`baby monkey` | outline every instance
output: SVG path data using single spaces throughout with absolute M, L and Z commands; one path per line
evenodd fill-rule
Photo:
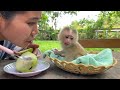
M 83 46 L 79 44 L 78 39 L 78 34 L 77 30 L 74 30 L 69 27 L 65 27 L 59 32 L 58 36 L 58 40 L 60 41 L 62 48 L 61 52 L 60 50 L 59 52 L 56 48 L 54 51 L 55 54 L 60 55 L 66 58 L 64 59 L 67 61 L 71 61 L 75 59 L 80 56 L 86 55 L 87 53 L 83 47 Z

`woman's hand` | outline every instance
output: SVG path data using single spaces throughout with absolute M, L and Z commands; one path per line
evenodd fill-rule
M 36 54 L 34 55 L 39 55 L 40 53 L 39 48 L 38 50 L 39 46 L 40 45 L 35 44 L 31 44 L 27 47 L 29 48 L 33 48 L 33 52 L 32 53 Z
M 36 55 L 38 58 L 41 57 L 41 53 L 39 49 L 38 50 L 39 46 L 40 45 L 35 44 L 31 44 L 26 48 L 28 49 L 29 48 L 33 48 L 33 49 L 32 53 Z M 23 54 L 18 51 L 13 51 L 16 57 L 17 56 L 21 56 Z

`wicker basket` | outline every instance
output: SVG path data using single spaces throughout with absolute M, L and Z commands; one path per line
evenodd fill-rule
M 96 66 L 98 67 L 91 65 L 77 64 L 71 63 L 73 62 L 61 61 L 57 59 L 48 57 L 56 66 L 66 71 L 77 74 L 83 74 L 87 75 L 98 74 L 103 72 L 114 66 L 116 63 L 117 65 L 117 60 L 115 59 L 113 59 L 113 64 L 109 66 L 105 67 L 106 66 Z

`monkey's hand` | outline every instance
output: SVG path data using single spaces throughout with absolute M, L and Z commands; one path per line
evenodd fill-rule
M 54 54 L 59 54 L 59 51 L 56 49 L 53 50 Z
M 65 54 L 61 54 L 60 56 L 65 57 Z
M 59 55 L 63 57 L 64 57 L 66 56 L 62 53 L 63 52 L 56 49 L 55 49 L 53 50 L 54 54 Z

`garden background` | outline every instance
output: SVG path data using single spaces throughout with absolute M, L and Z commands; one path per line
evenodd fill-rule
M 98 15 L 98 19 L 96 20 L 83 18 L 83 19 L 72 21 L 70 25 L 69 25 L 70 27 L 75 29 L 78 30 L 79 34 L 79 40 L 88 39 L 119 39 L 120 37 L 120 11 L 100 11 L 100 13 Z M 61 49 L 61 47 L 59 41 L 57 39 L 57 35 L 62 28 L 62 27 L 58 29 L 57 26 L 57 19 L 63 15 L 68 14 L 72 16 L 77 15 L 78 12 L 80 13 L 80 11 L 44 11 L 42 12 L 42 16 L 38 23 L 38 26 L 39 32 L 36 38 L 35 37 L 34 43 L 39 44 L 40 47 L 38 48 L 42 51 L 40 52 L 45 52 L 43 51 L 54 49 L 54 48 Z M 100 51 L 104 49 L 105 48 L 85 48 L 89 51 Z M 120 51 L 119 48 L 112 48 L 112 50 L 114 50 L 118 52 Z M 50 21 L 54 24 L 52 25 L 49 24 Z M 64 21 L 63 22 L 64 24 Z M 118 43 L 119 45 L 119 42 Z

